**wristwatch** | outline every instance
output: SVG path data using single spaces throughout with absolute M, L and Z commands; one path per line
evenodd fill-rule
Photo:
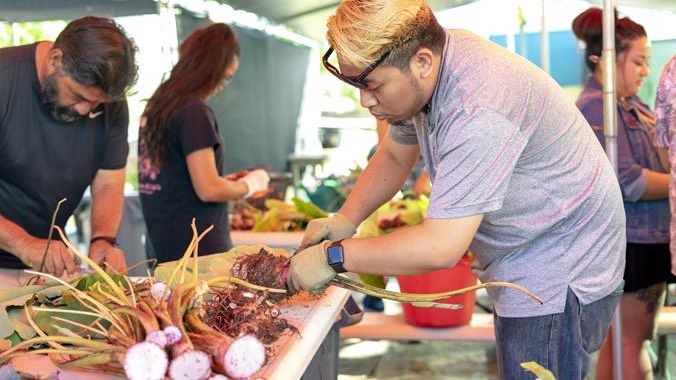
M 90 241 L 90 245 L 94 243 L 95 241 L 102 240 L 107 242 L 113 246 L 116 247 L 118 246 L 117 239 L 116 237 L 104 236 L 95 236 L 97 237 L 93 237 Z
M 342 239 L 331 243 L 326 249 L 327 261 L 329 266 L 337 273 L 342 273 L 347 272 L 343 265 L 344 261 L 344 250 L 342 244 Z

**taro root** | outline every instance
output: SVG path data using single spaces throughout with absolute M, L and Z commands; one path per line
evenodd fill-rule
M 285 289 L 290 269 L 290 258 L 282 256 L 273 255 L 269 253 L 263 248 L 257 254 L 245 255 L 238 258 L 233 265 L 231 271 L 232 276 L 239 278 L 253 284 L 270 288 Z
M 195 350 L 188 350 L 173 358 L 169 368 L 169 377 L 173 380 L 207 380 L 211 375 L 211 359 L 206 353 Z
M 280 316 L 280 312 L 276 305 L 268 299 L 268 293 L 262 293 L 258 294 L 241 289 L 216 291 L 212 299 L 205 302 L 202 308 L 203 321 L 211 327 L 230 336 L 238 336 L 246 334 L 252 334 L 266 344 L 270 344 L 278 340 L 281 335 L 286 332 L 297 332 L 297 329 L 286 320 Z
M 251 335 L 244 335 L 234 339 L 227 335 L 214 329 L 202 321 L 198 316 L 191 312 L 186 314 L 186 324 L 192 329 L 188 334 L 191 341 L 196 345 L 202 347 L 211 353 L 217 368 L 229 376 L 235 378 L 247 378 L 253 375 L 261 369 L 267 360 L 266 348 L 260 340 Z
M 147 342 L 142 342 L 134 345 L 128 349 L 125 355 L 123 364 L 126 376 L 131 380 L 163 380 L 168 366 L 168 359 L 165 350 L 161 347 L 153 343 Z

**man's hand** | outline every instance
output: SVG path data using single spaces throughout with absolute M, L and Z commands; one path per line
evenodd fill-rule
M 356 231 L 356 228 L 348 218 L 340 213 L 336 213 L 331 217 L 311 220 L 308 224 L 305 234 L 300 245 L 299 250 L 318 244 L 325 240 L 330 240 L 335 241 L 352 237 Z
M 308 290 L 313 294 L 317 294 L 322 292 L 326 284 L 336 276 L 336 272 L 328 265 L 326 253 L 326 247 L 332 242 L 327 241 L 310 247 L 294 255 L 291 259 L 291 265 L 289 279 L 287 285 L 288 289 L 293 293 L 303 290 Z
M 89 258 L 99 265 L 104 263 L 116 273 L 121 273 L 127 271 L 127 266 L 124 252 L 107 241 L 103 240 L 96 240 L 91 245 L 89 251 Z
M 26 265 L 37 271 L 42 271 L 60 277 L 64 274 L 64 271 L 72 274 L 77 271 L 77 267 L 73 258 L 73 255 L 61 241 L 57 240 L 52 240 L 49 244 L 49 250 L 43 264 L 42 264 L 48 240 L 44 239 L 35 238 L 31 236 L 25 239 L 19 246 L 16 256 Z

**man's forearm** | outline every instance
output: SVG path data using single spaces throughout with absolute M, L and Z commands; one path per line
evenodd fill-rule
M 20 242 L 31 236 L 20 226 L 8 219 L 0 215 L 0 249 L 16 255 Z
M 91 231 L 91 237 L 102 236 L 107 236 L 116 237 L 121 223 L 124 198 L 122 193 L 118 195 L 111 191 L 107 191 L 100 194 L 99 199 L 92 197 Z
M 482 214 L 458 219 L 436 220 L 427 220 L 424 224 L 412 227 L 404 228 L 391 234 L 365 239 L 350 239 L 343 242 L 345 257 L 344 267 L 350 272 L 386 275 L 408 275 L 417 274 L 439 269 L 453 267 L 468 249 L 482 219 Z
M 412 160 L 400 161 L 385 149 L 379 149 L 373 157 L 360 177 L 345 203 L 339 211 L 340 213 L 344 215 L 356 226 L 358 225 L 374 211 L 384 203 L 391 199 L 401 188 L 412 168 L 415 162 L 415 158 Z
M 124 170 L 120 173 L 109 174 L 101 180 L 97 177 L 92 185 L 92 204 L 91 223 L 92 237 L 101 236 L 116 237 L 121 223 L 124 201 Z

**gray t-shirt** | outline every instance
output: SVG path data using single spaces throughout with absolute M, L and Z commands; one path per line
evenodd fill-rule
M 446 219 L 485 214 L 470 248 L 476 255 L 474 270 L 482 281 L 509 281 L 529 288 L 546 302 L 541 306 L 513 289 L 490 289 L 498 315 L 505 317 L 528 317 L 563 312 L 569 286 L 585 305 L 609 294 L 621 284 L 625 262 L 625 217 L 620 190 L 610 164 L 592 130 L 573 102 L 548 75 L 524 59 L 467 31 L 453 30 L 448 32 L 438 82 L 427 113 L 422 112 L 401 125 L 391 126 L 390 135 L 401 144 L 418 144 L 433 183 L 428 218 Z

